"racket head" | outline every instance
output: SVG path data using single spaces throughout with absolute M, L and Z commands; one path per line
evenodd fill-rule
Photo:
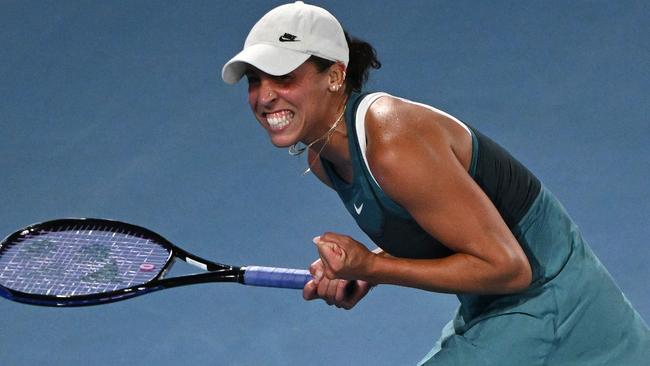
M 125 299 L 159 289 L 155 284 L 170 267 L 176 252 L 183 252 L 160 235 L 143 227 L 112 220 L 86 218 L 82 219 L 59 219 L 31 225 L 10 235 L 0 243 L 0 295 L 11 300 L 38 305 L 61 306 L 73 306 L 92 305 Z

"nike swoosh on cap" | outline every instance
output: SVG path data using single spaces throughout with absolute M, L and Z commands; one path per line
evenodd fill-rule
M 285 33 L 279 37 L 279 41 L 282 42 L 298 42 L 301 41 L 297 39 L 297 36 L 287 33 Z

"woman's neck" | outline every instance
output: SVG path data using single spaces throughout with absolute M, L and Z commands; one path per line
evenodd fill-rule
M 309 169 L 316 160 L 322 157 L 333 163 L 336 166 L 347 166 L 349 161 L 348 133 L 345 121 L 345 114 L 347 99 L 347 95 L 343 94 L 339 101 L 334 104 L 339 107 L 335 108 L 336 117 L 328 117 L 331 118 L 336 118 L 333 122 L 329 122 L 328 130 L 307 145 L 307 148 L 311 151 L 313 158 L 308 158 Z

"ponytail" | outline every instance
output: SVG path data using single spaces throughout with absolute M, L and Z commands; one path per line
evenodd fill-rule
M 375 49 L 368 43 L 359 39 L 351 37 L 346 31 L 345 36 L 348 44 L 350 56 L 346 72 L 346 91 L 348 94 L 354 91 L 359 92 L 367 80 L 368 80 L 370 68 L 377 69 L 381 68 L 381 63 L 378 59 Z
M 359 93 L 367 80 L 368 80 L 370 69 L 379 69 L 381 64 L 377 57 L 375 49 L 367 42 L 352 37 L 346 32 L 344 32 L 349 49 L 349 62 L 346 70 L 345 91 L 348 95 L 354 91 Z M 309 60 L 316 65 L 319 72 L 327 70 L 334 62 L 315 56 L 311 56 Z

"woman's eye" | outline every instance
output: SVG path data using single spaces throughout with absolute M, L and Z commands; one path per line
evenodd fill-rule
M 287 82 L 293 79 L 293 78 L 292 74 L 288 74 L 284 75 L 280 75 L 275 78 L 281 82 Z
M 247 80 L 249 84 L 255 84 L 259 82 L 259 78 L 257 76 L 253 75 L 246 75 Z

